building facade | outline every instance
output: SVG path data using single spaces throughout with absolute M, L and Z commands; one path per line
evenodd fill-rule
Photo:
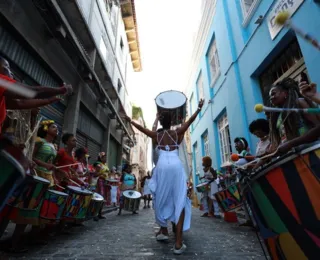
M 96 160 L 99 152 L 104 151 L 108 156 L 109 167 L 121 165 L 124 160 L 130 160 L 130 151 L 124 149 L 124 145 L 131 147 L 134 145 L 134 130 L 122 120 L 121 114 L 128 114 L 131 110 L 128 93 L 127 78 L 128 74 L 141 70 L 140 54 L 134 5 L 134 1 L 90 0 L 65 1 L 59 0 L 49 1 L 3 1 L 0 6 L 0 54 L 9 60 L 17 79 L 26 84 L 56 87 L 60 86 L 65 82 L 73 85 L 74 93 L 71 97 L 61 102 L 46 107 L 40 110 L 42 117 L 55 120 L 59 127 L 61 132 L 70 132 L 76 134 L 79 147 L 87 147 L 91 155 L 92 161 Z
M 310 44 L 290 30 L 276 26 L 274 19 L 281 10 L 287 10 L 292 16 L 292 22 L 303 30 L 320 39 L 320 5 L 318 0 L 295 0 L 289 1 L 283 0 L 267 1 L 257 0 L 221 1 L 204 0 L 203 5 L 203 14 L 193 52 L 186 92 L 189 100 L 189 113 L 192 114 L 197 108 L 198 101 L 202 98 L 206 98 L 206 102 L 200 114 L 191 127 L 191 144 L 193 156 L 193 169 L 195 185 L 199 182 L 197 175 L 202 173 L 201 158 L 206 155 L 212 156 L 214 167 L 218 169 L 228 164 L 231 152 L 235 152 L 233 140 L 238 136 L 245 137 L 248 141 L 252 153 L 255 153 L 257 139 L 249 133 L 248 127 L 251 121 L 265 115 L 254 112 L 254 104 L 268 102 L 268 90 L 271 85 L 285 77 L 291 77 L 299 81 L 301 71 L 306 72 L 312 82 L 320 84 L 319 68 L 320 64 L 320 53 Z
M 131 159 L 132 171 L 135 176 L 137 180 L 138 187 L 136 188 L 140 189 L 141 187 L 141 181 L 144 176 L 146 176 L 148 170 L 147 165 L 147 158 L 148 152 L 149 138 L 144 134 L 135 128 L 134 129 L 136 142 L 134 147 L 131 150 Z M 133 106 L 132 109 L 132 118 L 136 123 L 140 125 L 145 126 L 145 121 L 144 121 L 142 109 L 139 107 Z

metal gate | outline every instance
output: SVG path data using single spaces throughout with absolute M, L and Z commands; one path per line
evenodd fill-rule
M 118 161 L 119 149 L 121 149 L 121 147 L 119 143 L 110 135 L 109 148 L 108 159 L 108 163 L 109 167 L 113 167 L 113 166 L 117 167 L 118 165 Z

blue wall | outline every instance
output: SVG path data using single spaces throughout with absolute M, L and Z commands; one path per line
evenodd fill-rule
M 206 102 L 200 115 L 191 128 L 191 145 L 198 144 L 199 157 L 203 150 L 202 134 L 207 130 L 210 143 L 210 153 L 215 168 L 220 168 L 221 162 L 219 138 L 217 126 L 217 119 L 226 112 L 228 117 L 233 152 L 235 152 L 233 145 L 233 139 L 238 136 L 244 136 L 248 141 L 253 154 L 258 140 L 248 132 L 248 126 L 251 121 L 264 115 L 258 114 L 253 109 L 255 104 L 263 102 L 258 78 L 259 74 L 282 49 L 286 47 L 287 42 L 293 39 L 294 34 L 285 28 L 272 41 L 269 31 L 266 17 L 261 25 L 254 24 L 259 15 L 267 17 L 274 1 L 269 1 L 261 1 L 254 14 L 246 27 L 242 26 L 243 18 L 239 1 L 217 1 L 216 11 L 213 20 L 202 54 L 200 63 L 195 74 L 193 86 L 189 89 L 188 98 L 193 93 L 198 101 L 196 82 L 200 72 L 202 72 Z M 303 30 L 314 36 L 320 41 L 320 5 L 311 0 L 305 0 L 292 17 L 293 23 Z M 309 75 L 314 83 L 320 84 L 320 52 L 304 40 L 298 37 L 298 41 L 302 52 Z M 220 76 L 211 89 L 208 64 L 206 55 L 213 39 L 215 38 L 220 62 Z M 195 174 L 195 162 L 193 171 Z M 210 104 L 207 102 L 211 99 Z

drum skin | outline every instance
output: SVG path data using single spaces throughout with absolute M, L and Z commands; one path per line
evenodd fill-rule
M 215 192 L 215 197 L 219 205 L 223 212 L 228 212 L 241 206 L 242 206 L 243 200 L 243 199 L 240 192 L 240 184 L 234 184 L 229 186 L 225 189 L 216 193 Z
M 264 175 L 262 170 L 255 174 L 260 176 L 255 178 L 245 187 L 244 194 L 249 204 L 259 228 L 260 233 L 264 240 L 272 259 L 284 259 L 288 260 L 305 259 L 319 259 L 320 253 L 320 185 L 319 181 L 320 177 L 320 148 L 309 152 L 301 155 L 283 163 L 278 163 L 276 167 L 266 169 Z
M 156 102 L 158 113 L 161 114 L 161 112 L 167 111 L 171 112 L 172 120 L 172 124 L 173 126 L 182 124 L 183 123 L 187 113 L 186 110 L 186 105 L 187 99 L 185 95 L 181 92 L 172 90 L 168 91 L 166 91 L 161 93 L 157 96 L 155 100 Z
M 202 193 L 203 193 L 210 190 L 210 186 L 209 182 L 205 182 L 207 183 L 202 183 L 196 186 L 197 192 Z

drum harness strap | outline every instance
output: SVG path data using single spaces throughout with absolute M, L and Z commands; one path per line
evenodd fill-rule
M 159 150 L 159 147 L 163 147 L 166 149 L 164 150 L 168 152 L 170 151 L 170 147 L 177 147 L 178 150 L 179 146 L 177 143 L 178 139 L 178 137 L 177 133 L 175 130 L 176 138 L 176 142 L 167 131 L 168 130 L 164 130 L 164 132 L 159 141 L 159 133 L 157 133 L 157 141 L 158 145 L 157 146 Z M 160 145 L 161 141 L 162 141 L 165 134 L 167 134 L 171 140 L 176 144 L 173 145 Z M 169 165 L 170 163 L 170 161 L 168 157 L 167 156 L 168 162 Z

